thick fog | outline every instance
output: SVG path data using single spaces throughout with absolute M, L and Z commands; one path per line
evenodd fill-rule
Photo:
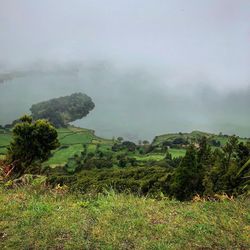
M 170 132 L 201 130 L 219 133 L 220 132 L 250 137 L 249 123 L 250 83 L 250 0 L 212 0 L 208 1 L 192 0 L 188 1 L 180 0 L 128 0 L 124 1 L 106 0 L 102 1 L 92 0 L 45 0 L 41 1 L 23 0 L 0 0 L 0 124 L 9 123 L 20 115 L 27 112 L 32 104 L 48 99 L 81 91 L 91 96 L 97 107 L 86 117 L 73 124 L 95 129 L 97 134 L 108 137 L 121 135 L 129 139 L 151 139 L 155 135 Z

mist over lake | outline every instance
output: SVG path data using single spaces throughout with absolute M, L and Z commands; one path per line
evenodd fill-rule
M 218 133 L 220 132 L 245 136 L 250 136 L 247 124 L 249 124 L 249 116 L 247 116 L 249 104 L 249 88 L 223 93 L 219 90 L 197 80 L 190 84 L 174 86 L 172 78 L 166 74 L 153 74 L 149 69 L 141 67 L 120 67 L 108 62 L 92 62 L 88 63 L 66 64 L 58 65 L 54 64 L 37 67 L 21 69 L 18 74 L 10 71 L 8 80 L 0 84 L 0 103 L 1 109 L 0 124 L 10 123 L 24 113 L 28 113 L 32 104 L 77 92 L 87 93 L 93 100 L 96 106 L 86 117 L 73 123 L 78 126 L 94 129 L 98 135 L 106 137 L 121 136 L 130 140 L 151 139 L 156 135 L 171 132 L 200 130 Z M 168 87 L 163 84 L 167 81 Z
M 166 0 L 147 1 L 139 0 L 118 1 L 110 0 L 101 3 L 95 0 L 89 1 L 76 1 L 57 0 L 52 3 L 48 0 L 34 2 L 25 0 L 21 2 L 3 0 L 0 9 L 0 19 L 1 42 L 0 49 L 0 124 L 9 123 L 22 114 L 28 112 L 32 104 L 76 92 L 83 92 L 90 96 L 96 104 L 95 109 L 86 117 L 74 123 L 75 125 L 95 129 L 97 134 L 105 137 L 122 136 L 130 140 L 149 139 L 160 133 L 199 130 L 218 133 L 236 134 L 249 137 L 249 114 L 250 80 L 249 67 L 250 49 L 249 45 L 250 37 L 250 2 L 243 0 L 178 1 Z

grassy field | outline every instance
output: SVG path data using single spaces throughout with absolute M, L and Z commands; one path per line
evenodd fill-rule
M 66 128 L 58 129 L 58 135 L 61 146 L 61 147 L 53 152 L 53 156 L 46 162 L 44 164 L 52 165 L 52 166 L 57 164 L 62 165 L 66 163 L 68 159 L 76 154 L 81 154 L 79 153 L 83 151 L 83 144 L 88 144 L 88 149 L 87 147 L 88 152 L 94 152 L 96 149 L 96 145 L 99 144 L 103 147 L 104 150 L 107 150 L 108 144 L 109 146 L 112 142 L 113 141 L 107 139 L 103 139 L 99 137 L 95 136 L 94 131 L 92 130 L 78 128 L 72 127 L 68 127 L 70 128 Z
M 70 128 L 65 129 L 67 128 L 59 129 L 57 130 L 60 143 L 62 144 L 60 145 L 70 145 L 75 144 L 90 143 L 95 137 L 95 136 L 92 130 L 82 129 L 77 129 L 73 127 L 68 127 Z
M 165 156 L 165 154 L 150 154 L 146 155 L 137 155 L 133 157 L 137 159 L 135 160 L 142 161 L 156 161 L 163 160 Z
M 52 165 L 63 165 L 67 162 L 68 158 L 80 153 L 83 149 L 83 144 L 87 144 L 88 152 L 95 152 L 97 146 L 99 143 L 99 150 L 105 152 L 111 151 L 112 144 L 114 143 L 112 140 L 100 138 L 95 135 L 93 130 L 81 128 L 72 127 L 58 129 L 58 135 L 61 147 L 53 152 L 53 156 L 46 162 L 43 164 Z M 163 141 L 170 140 L 181 137 L 196 140 L 204 135 L 210 139 L 214 139 L 221 142 L 221 145 L 225 145 L 228 138 L 224 136 L 215 135 L 207 133 L 196 131 L 191 132 L 193 133 L 183 133 L 167 134 L 156 137 L 153 143 L 155 145 L 162 143 Z M 4 133 L 4 131 L 0 131 L 0 155 L 6 153 L 6 146 L 10 144 L 11 138 L 11 133 Z M 135 158 L 140 161 L 153 160 L 157 161 L 163 159 L 165 155 L 157 153 L 155 154 L 154 153 L 147 155 L 135 155 Z M 185 149 L 176 149 L 172 148 L 168 150 L 172 155 L 174 157 L 185 156 Z M 248 140 L 241 138 L 238 140 L 245 142 Z
M 149 153 L 151 154 L 141 155 L 137 155 L 133 156 L 133 155 L 130 156 L 136 158 L 136 160 L 141 161 L 159 161 L 164 159 L 166 155 L 167 154 L 159 153 Z M 184 156 L 186 152 L 186 150 L 184 149 L 175 149 L 172 148 L 168 149 L 168 150 L 170 154 L 171 154 L 173 158 L 178 158 L 176 157 Z
M 2 131 L 1 130 L 0 137 L 0 154 L 2 154 L 6 153 L 6 147 L 10 144 L 11 138 L 11 133 L 5 133 Z
M 170 151 L 169 152 L 172 156 L 174 158 L 178 157 L 183 156 L 185 155 L 186 151 L 185 149 L 176 149 L 172 148 L 168 150 Z
M 135 155 L 135 157 L 132 153 L 131 157 L 134 157 L 136 160 L 141 161 L 159 161 L 164 159 L 166 155 L 167 154 L 161 153 L 149 153 L 151 154 L 141 155 Z M 185 149 L 177 149 L 172 148 L 168 149 L 168 151 L 172 156 L 174 158 L 181 157 L 185 155 L 186 151 Z
M 122 194 L 116 194 L 111 191 L 106 194 L 78 196 L 71 194 L 62 194 L 57 190 L 37 191 L 33 188 L 26 187 L 15 190 L 4 190 L 0 187 L 0 249 L 89 249 L 93 250 L 98 249 L 156 249 L 160 250 L 169 249 L 249 249 L 250 245 L 250 204 L 249 200 L 244 200 L 213 202 L 180 202 L 164 199 L 159 201 L 148 198 Z
M 11 133 L 4 133 L 0 134 L 0 146 L 5 146 L 9 145 L 9 144 L 11 140 Z
M 69 158 L 76 154 L 80 154 L 81 151 L 83 151 L 83 145 L 81 144 L 76 144 L 74 145 L 69 146 L 66 148 L 60 149 L 55 151 L 53 154 L 53 155 L 50 159 L 43 164 L 45 164 L 49 165 L 66 164 Z

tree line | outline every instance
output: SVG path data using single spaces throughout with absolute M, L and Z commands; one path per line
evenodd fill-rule
M 250 143 L 246 143 L 240 142 L 236 136 L 229 137 L 228 141 L 223 147 L 213 150 L 205 136 L 200 139 L 198 144 L 190 144 L 187 148 L 186 153 L 184 157 L 173 158 L 167 149 L 164 159 L 157 161 L 147 160 L 139 161 L 133 156 L 140 151 L 142 147 L 149 148 L 148 142 L 144 142 L 144 146 L 140 145 L 120 139 L 114 144 L 110 152 L 104 152 L 100 150 L 100 146 L 96 145 L 96 151 L 91 153 L 87 152 L 87 146 L 83 144 L 83 150 L 81 154 L 70 158 L 65 166 L 56 168 L 44 167 L 41 164 L 51 156 L 51 151 L 59 147 L 58 135 L 56 129 L 46 120 L 34 120 L 29 116 L 20 117 L 20 122 L 16 124 L 12 131 L 13 135 L 13 139 L 8 149 L 7 155 L 5 160 L 2 164 L 5 173 L 8 178 L 16 178 L 26 173 L 37 174 L 37 173 L 46 175 L 48 179 L 48 183 L 53 185 L 62 184 L 67 184 L 75 190 L 87 191 L 98 187 L 98 191 L 108 187 L 113 187 L 120 191 L 127 190 L 143 194 L 157 194 L 162 193 L 167 196 L 174 197 L 180 200 L 190 200 L 194 195 L 198 194 L 202 196 L 211 197 L 219 193 L 223 193 L 236 196 L 244 193 L 249 192 L 250 170 Z M 118 154 L 119 151 L 123 152 Z

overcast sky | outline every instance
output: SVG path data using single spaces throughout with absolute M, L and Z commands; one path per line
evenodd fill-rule
M 162 84 L 189 84 L 200 79 L 216 87 L 221 88 L 227 85 L 228 89 L 250 86 L 250 0 L 244 0 L 97 0 L 0 0 L 0 63 L 5 64 L 22 64 L 37 61 L 55 61 L 59 62 L 84 61 L 92 59 L 99 60 L 110 60 L 118 65 L 135 66 L 141 66 L 163 75 L 167 78 Z
M 25 112 L 29 112 L 30 106 L 35 103 L 75 92 L 84 92 L 92 97 L 97 107 L 85 118 L 75 123 L 80 126 L 95 129 L 98 135 L 109 137 L 120 135 L 130 139 L 147 138 L 152 139 L 154 135 L 169 132 L 200 130 L 215 132 L 233 133 L 250 137 L 249 130 L 250 118 L 249 114 L 250 98 L 250 0 L 39 0 L 0 0 L 0 124 L 11 122 Z

